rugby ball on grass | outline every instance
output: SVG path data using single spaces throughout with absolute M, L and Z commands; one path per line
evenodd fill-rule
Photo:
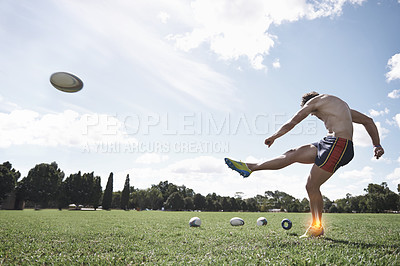
M 257 220 L 257 226 L 262 226 L 267 225 L 267 219 L 264 217 L 259 217 Z
M 243 226 L 245 222 L 244 221 L 244 220 L 238 217 L 235 217 L 230 220 L 230 224 L 233 226 Z
M 190 219 L 189 224 L 190 227 L 200 227 L 201 223 L 201 219 L 198 217 L 194 217 Z

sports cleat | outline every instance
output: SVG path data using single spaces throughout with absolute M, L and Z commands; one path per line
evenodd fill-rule
M 302 236 L 299 237 L 302 238 L 307 238 L 316 237 L 320 237 L 324 235 L 324 229 L 321 225 L 320 227 L 310 226 Z
M 228 158 L 225 158 L 225 162 L 229 168 L 236 171 L 245 178 L 249 176 L 252 172 L 245 163 L 232 160 Z

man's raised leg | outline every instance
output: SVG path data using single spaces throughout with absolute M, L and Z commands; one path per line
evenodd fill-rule
M 297 162 L 298 163 L 309 164 L 314 163 L 317 152 L 316 146 L 309 144 L 288 151 L 282 155 L 273 159 L 267 161 L 259 164 L 255 164 L 247 163 L 248 168 L 252 171 L 267 170 L 278 170 Z
M 236 171 L 244 177 L 248 177 L 253 171 L 266 170 L 275 170 L 283 168 L 287 166 L 296 162 L 300 163 L 309 164 L 314 163 L 317 152 L 317 150 L 315 146 L 308 144 L 295 149 L 290 150 L 280 156 L 275 158 L 259 164 L 249 163 L 245 163 L 227 158 L 225 158 L 225 162 L 231 169 Z

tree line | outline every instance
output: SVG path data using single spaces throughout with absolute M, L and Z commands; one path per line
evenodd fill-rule
M 100 205 L 104 210 L 116 209 L 131 210 L 129 209 L 174 210 L 228 211 L 271 211 L 306 212 L 310 211 L 308 198 L 300 200 L 284 192 L 278 191 L 265 191 L 264 195 L 258 195 L 251 198 L 243 199 L 241 192 L 237 192 L 234 197 L 221 196 L 214 193 L 210 193 L 204 196 L 183 185 L 179 186 L 167 181 L 162 181 L 146 189 L 137 189 L 130 184 L 129 173 L 126 177 L 124 187 L 122 191 L 113 192 L 113 173 L 110 173 L 104 192 L 101 185 L 101 177 L 94 175 L 94 172 L 88 173 L 79 173 L 72 174 L 65 178 L 65 174 L 58 166 L 56 162 L 49 164 L 44 163 L 38 164 L 28 172 L 27 176 L 20 180 L 21 174 L 8 162 L 4 162 L 0 167 L 0 202 L 5 200 L 7 196 L 14 193 L 17 203 L 25 202 L 27 207 L 54 208 L 68 208 L 69 203 L 97 209 Z M 396 211 L 400 210 L 400 196 L 389 189 L 386 183 L 380 184 L 369 184 L 365 190 L 366 194 L 359 196 L 346 195 L 346 198 L 333 201 L 324 196 L 324 212 L 375 212 Z M 397 189 L 400 193 L 400 183 Z

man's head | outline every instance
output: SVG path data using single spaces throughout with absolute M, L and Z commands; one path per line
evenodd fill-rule
M 311 99 L 319 95 L 320 94 L 314 91 L 311 92 L 307 93 L 302 96 L 302 98 L 301 107 L 302 107 Z

